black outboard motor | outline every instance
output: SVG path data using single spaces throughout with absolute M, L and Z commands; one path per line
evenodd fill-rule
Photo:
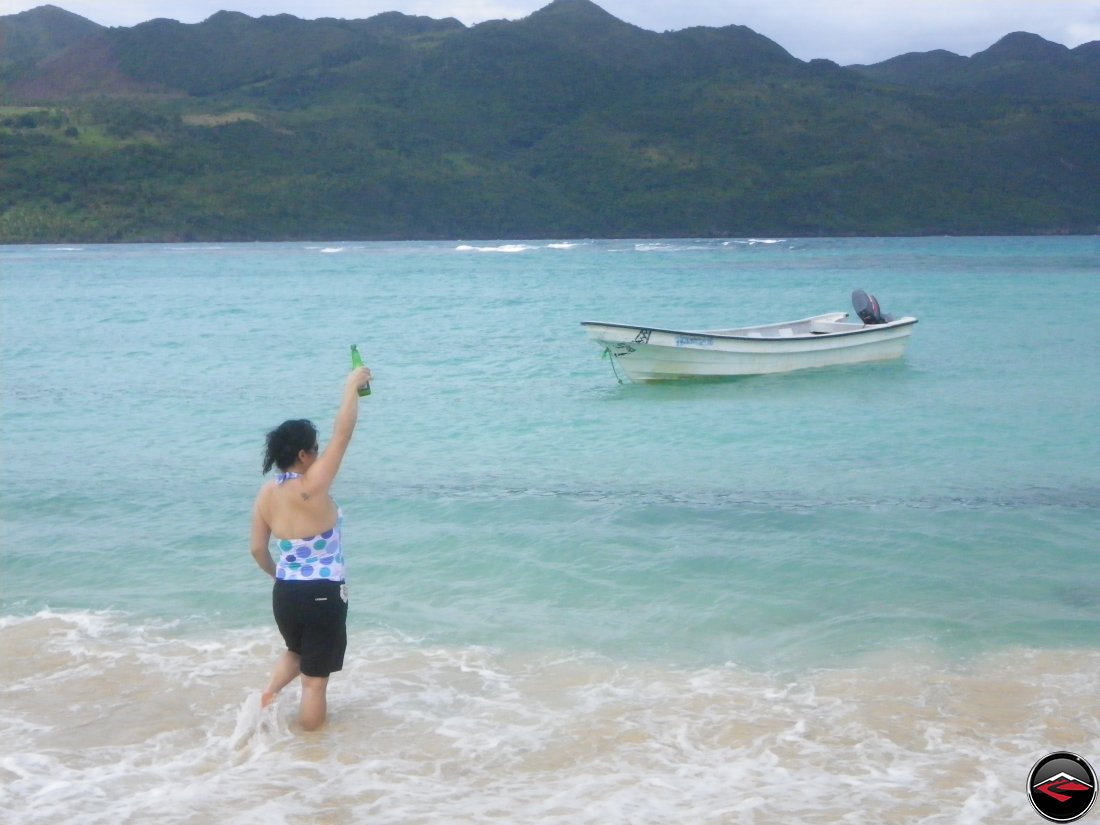
M 865 325 L 883 324 L 893 320 L 892 316 L 881 314 L 877 299 L 872 295 L 868 295 L 863 289 L 858 289 L 853 292 L 851 297 L 853 306 L 858 315 Z

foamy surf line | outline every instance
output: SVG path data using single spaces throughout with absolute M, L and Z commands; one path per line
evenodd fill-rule
M 455 251 L 464 252 L 493 253 L 513 254 L 533 251 L 541 249 L 566 250 L 574 249 L 581 244 L 574 242 L 551 242 L 544 245 L 534 245 L 515 243 L 504 244 L 489 246 L 479 246 L 468 244 L 461 244 L 455 247 Z
M 538 247 L 524 244 L 506 244 L 494 246 L 477 246 L 466 244 L 462 244 L 455 247 L 456 251 L 465 252 L 498 253 L 520 253 L 538 249 Z
M 183 626 L 138 626 L 117 614 L 48 612 L 0 620 L 0 645 L 8 653 L 0 725 L 6 747 L 0 761 L 0 807 L 13 823 L 142 823 L 425 822 L 678 823 L 875 821 L 936 823 L 1035 822 L 1022 787 L 1035 760 L 1051 750 L 1068 749 L 1095 760 L 1100 756 L 1100 725 L 1094 687 L 1100 682 L 1100 652 L 1019 650 L 988 655 L 963 665 L 946 662 L 930 651 L 905 651 L 841 669 L 815 670 L 793 679 L 728 667 L 681 669 L 568 653 L 511 653 L 485 648 L 442 648 L 376 631 L 354 631 L 346 670 L 332 679 L 329 728 L 318 734 L 302 734 L 293 725 L 294 689 L 263 713 L 255 697 L 278 647 L 269 628 L 185 634 Z

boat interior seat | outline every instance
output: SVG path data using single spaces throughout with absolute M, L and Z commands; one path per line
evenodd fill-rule
M 779 328 L 778 333 L 779 337 L 793 337 L 794 333 L 791 328 Z
M 747 333 L 746 337 L 755 338 L 762 338 L 763 336 L 761 332 L 755 330 Z

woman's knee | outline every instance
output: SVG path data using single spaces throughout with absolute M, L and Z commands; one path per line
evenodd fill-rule
M 313 677 L 303 674 L 301 678 L 301 686 L 302 690 L 299 722 L 304 730 L 316 730 L 324 724 L 327 712 L 327 705 L 326 696 L 328 677 Z
M 303 673 L 301 676 L 301 681 L 303 689 L 313 692 L 319 691 L 323 693 L 327 688 L 329 677 L 320 677 L 310 676 Z

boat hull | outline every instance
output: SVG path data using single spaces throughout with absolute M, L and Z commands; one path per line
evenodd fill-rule
M 904 355 L 916 319 L 908 317 L 878 325 L 848 324 L 841 322 L 846 313 L 835 313 L 797 321 L 736 330 L 682 331 L 592 322 L 582 323 L 590 338 L 607 351 L 621 370 L 634 381 L 649 381 L 699 377 L 720 377 L 767 374 L 895 359 Z

